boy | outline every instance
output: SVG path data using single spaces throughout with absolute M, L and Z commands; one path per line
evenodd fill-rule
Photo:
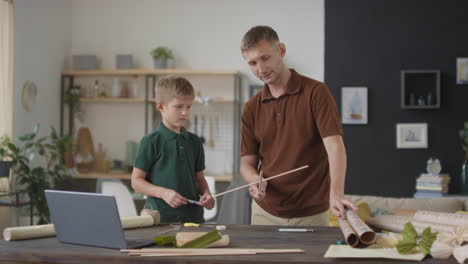
M 199 137 L 185 130 L 184 125 L 190 116 L 190 109 L 194 99 L 194 90 L 191 84 L 185 78 L 172 76 L 168 76 L 158 81 L 155 88 L 156 100 L 156 106 L 162 117 L 162 121 L 156 130 L 143 137 L 140 144 L 131 178 L 132 187 L 135 191 L 148 196 L 146 201 L 145 208 L 160 211 L 162 223 L 175 222 L 188 222 L 203 223 L 203 208 L 212 209 L 215 202 L 210 192 L 203 172 L 205 168 L 203 147 Z M 188 203 L 187 199 L 198 201 L 198 204 Z

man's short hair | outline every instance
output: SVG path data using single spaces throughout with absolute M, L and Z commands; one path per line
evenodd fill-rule
M 279 42 L 279 38 L 275 30 L 272 28 L 268 26 L 255 26 L 250 29 L 244 36 L 241 43 L 241 51 L 243 52 L 249 50 L 257 45 L 260 41 L 265 40 L 269 42 Z
M 195 95 L 194 89 L 190 82 L 186 79 L 182 77 L 176 76 L 168 76 L 161 79 L 156 83 L 155 90 L 155 98 L 157 102 L 166 103 L 170 101 L 173 98 L 177 96 L 189 96 L 194 97 Z

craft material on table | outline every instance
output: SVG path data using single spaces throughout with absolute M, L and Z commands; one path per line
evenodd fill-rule
M 308 165 L 306 165 L 301 167 L 282 173 L 262 180 L 264 181 L 268 181 L 285 175 L 301 170 L 308 168 Z M 252 182 L 254 183 L 247 184 L 230 190 L 220 193 L 211 196 L 214 198 L 239 190 L 250 186 L 256 184 L 258 184 L 258 182 Z
M 351 210 L 346 210 L 346 219 L 340 218 L 339 221 L 339 225 L 342 231 L 348 245 L 352 247 L 366 247 L 374 243 L 376 239 L 376 235 L 374 231 L 367 225 L 363 222 L 355 212 Z
M 199 236 L 191 240 L 188 241 L 179 247 L 184 248 L 203 248 L 218 241 L 222 239 L 222 237 L 220 233 L 216 229 L 212 229 L 212 230 L 208 232 L 204 232 Z
M 315 231 L 313 229 L 297 228 L 279 228 L 278 231 L 281 232 L 311 232 Z
M 414 221 L 429 222 L 439 224 L 443 224 L 457 226 L 468 226 L 468 214 L 445 213 L 440 212 L 426 211 L 417 211 L 413 217 Z
M 187 243 L 202 236 L 206 234 L 208 232 L 177 232 L 175 238 L 176 236 L 176 245 L 177 247 L 181 247 Z M 205 248 L 220 247 L 224 247 L 228 246 L 230 242 L 230 238 L 229 235 L 221 235 L 221 239 L 218 240 L 212 243 L 205 246 Z
M 425 258 L 425 254 L 421 253 L 407 254 L 401 254 L 394 248 L 371 248 L 359 249 L 350 247 L 347 245 L 330 245 L 323 258 L 381 258 L 403 260 L 420 261 Z
M 46 237 L 55 236 L 55 230 L 53 224 L 48 224 L 46 225 L 27 226 L 21 227 L 13 227 L 5 228 L 3 232 L 4 239 L 7 241 L 20 240 L 26 239 L 41 238 Z M 127 229 L 152 226 L 152 225 L 159 224 L 159 212 L 155 211 L 154 216 L 149 215 L 145 215 L 132 217 L 125 217 L 121 218 L 121 223 L 123 228 Z
M 227 255 L 245 255 L 268 254 L 281 254 L 300 253 L 304 253 L 304 250 L 300 249 L 264 249 L 242 248 L 208 248 L 196 249 L 162 248 L 144 248 L 146 249 L 132 250 L 121 250 L 121 252 L 127 253 L 131 256 L 148 256 L 146 257 L 155 256 L 204 256 Z
M 197 223 L 184 223 L 183 226 L 186 227 L 198 227 L 201 225 Z
M 403 231 L 404 225 L 405 223 L 410 222 L 412 223 L 418 233 L 421 234 L 423 230 L 427 227 L 431 227 L 432 230 L 438 232 L 454 232 L 457 227 L 456 225 L 452 225 L 449 219 L 445 224 L 439 223 L 430 222 L 431 219 L 424 219 L 428 221 L 417 221 L 413 219 L 413 217 L 393 215 L 383 215 L 376 218 L 369 217 L 364 221 L 369 225 L 376 228 L 380 228 L 380 229 L 399 233 Z

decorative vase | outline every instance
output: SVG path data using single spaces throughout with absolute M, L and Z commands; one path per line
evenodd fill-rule
M 462 166 L 461 173 L 461 180 L 460 184 L 461 188 L 461 194 L 467 194 L 468 196 L 468 160 L 465 160 Z
M 159 59 L 154 59 L 154 68 L 157 69 L 163 69 L 167 68 L 167 59 L 163 58 L 157 58 Z

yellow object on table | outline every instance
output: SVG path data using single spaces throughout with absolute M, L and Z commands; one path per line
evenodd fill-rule
M 200 225 L 201 224 L 193 223 L 184 223 L 185 224 L 182 226 L 186 227 L 199 227 Z

